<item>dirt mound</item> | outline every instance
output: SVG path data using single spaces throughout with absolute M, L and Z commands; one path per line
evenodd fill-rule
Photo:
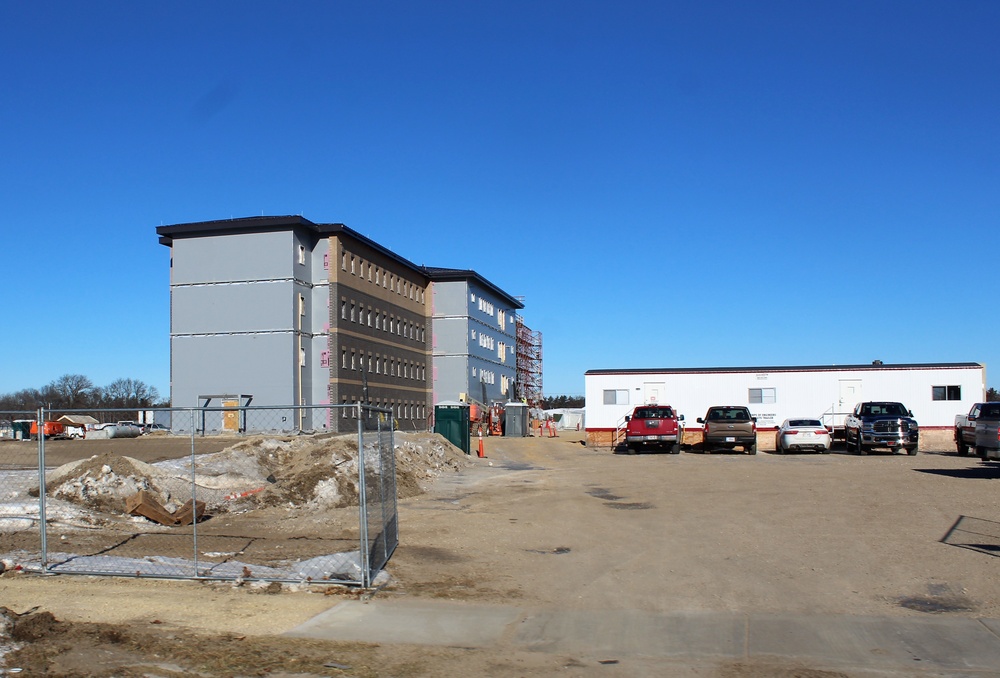
M 305 507 L 319 510 L 357 505 L 359 464 L 356 435 L 327 435 L 287 438 L 265 437 L 249 438 L 219 452 L 150 464 L 128 457 L 106 453 L 59 467 L 46 476 L 47 493 L 51 496 L 90 508 L 123 513 L 126 499 L 141 490 L 149 491 L 167 510 L 174 511 L 195 493 L 198 500 L 205 502 L 209 512 L 244 511 L 257 507 L 278 506 Z M 453 472 L 471 463 L 468 457 L 437 433 L 394 433 L 397 497 L 406 498 L 423 492 L 428 482 L 444 472 Z M 365 445 L 365 468 L 369 483 L 376 483 L 385 470 L 375 448 Z

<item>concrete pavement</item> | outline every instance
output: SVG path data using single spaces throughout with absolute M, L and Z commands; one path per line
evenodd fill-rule
M 378 599 L 366 602 L 345 601 L 289 632 L 289 636 L 332 640 L 518 650 L 588 657 L 600 662 L 657 659 L 699 663 L 726 660 L 781 659 L 840 671 L 851 670 L 888 675 L 1000 676 L 1000 620 L 939 616 L 915 617 L 872 617 L 837 615 L 740 614 L 720 612 L 657 613 L 634 610 L 544 610 L 510 606 L 473 604 L 446 601 Z

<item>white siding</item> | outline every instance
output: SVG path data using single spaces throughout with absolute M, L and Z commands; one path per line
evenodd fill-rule
M 841 426 L 844 414 L 855 404 L 841 399 L 841 380 L 860 381 L 860 400 L 888 400 L 904 402 L 922 427 L 952 427 L 956 414 L 967 412 L 971 404 L 985 399 L 985 368 L 981 366 L 886 366 L 880 368 L 810 368 L 770 371 L 753 369 L 672 372 L 668 371 L 652 371 L 645 373 L 602 373 L 585 375 L 585 392 L 588 429 L 608 429 L 617 427 L 623 418 L 653 390 L 647 384 L 663 383 L 660 403 L 671 405 L 685 417 L 688 429 L 701 429 L 697 421 L 712 405 L 747 405 L 761 428 L 777 426 L 786 418 L 798 416 L 816 418 L 826 415 L 826 422 Z M 932 386 L 961 386 L 961 400 L 932 400 Z M 750 403 L 749 389 L 774 389 L 774 403 Z M 628 403 L 604 405 L 604 390 L 625 390 L 628 394 Z

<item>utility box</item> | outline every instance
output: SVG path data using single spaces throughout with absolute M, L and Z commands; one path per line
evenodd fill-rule
M 440 403 L 435 406 L 434 432 L 440 434 L 466 454 L 470 454 L 470 418 L 469 405 L 465 403 L 450 401 Z
M 529 409 L 527 405 L 522 403 L 507 403 L 505 406 L 505 431 L 504 435 L 510 437 L 527 437 L 530 433 L 530 429 L 528 415 Z

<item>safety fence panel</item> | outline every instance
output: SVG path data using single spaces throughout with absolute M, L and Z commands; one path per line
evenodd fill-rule
M 385 566 L 398 544 L 398 521 L 395 455 L 393 436 L 393 419 L 391 411 L 367 406 L 360 406 L 359 436 L 364 453 L 361 457 L 364 494 L 361 502 L 366 554 L 365 570 L 368 577 L 373 577 Z
M 28 413 L 32 419 L 84 424 L 83 435 L 41 435 L 36 443 L 0 440 L 0 448 L 18 446 L 20 468 L 3 468 L 0 485 L 16 484 L 16 506 L 5 506 L 5 512 L 32 515 L 17 531 L 6 520 L 0 524 L 0 558 L 28 569 L 52 573 L 287 582 L 329 582 L 368 586 L 394 550 L 397 537 L 395 470 L 391 412 L 362 413 L 360 405 L 327 407 L 266 407 L 168 408 L 143 411 L 141 423 L 134 422 L 135 410 L 68 411 Z M 351 433 L 331 433 L 330 421 L 350 421 Z M 35 466 L 21 449 L 36 448 Z M 367 430 L 372 415 L 377 420 L 372 431 Z
M 37 445 L 32 443 L 31 424 L 37 419 L 37 412 L 25 411 L 1 411 L 0 416 L 0 556 L 3 560 L 4 567 L 17 567 L 17 558 L 10 554 L 40 552 L 42 546 L 40 504 L 38 499 L 39 467 L 39 453 Z

